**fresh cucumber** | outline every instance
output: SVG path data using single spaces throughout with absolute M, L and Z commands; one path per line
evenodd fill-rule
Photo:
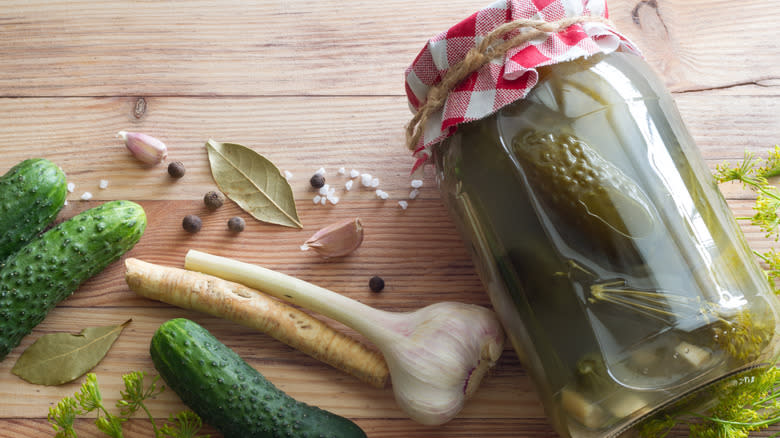
M 21 161 L 0 178 L 0 268 L 8 257 L 17 251 L 53 221 L 63 206 L 67 192 L 66 177 L 62 170 L 49 160 L 38 158 Z
M 82 282 L 97 274 L 131 248 L 138 242 L 146 226 L 145 212 L 138 204 L 128 201 L 111 201 L 83 212 L 49 230 L 31 241 L 8 259 L 0 272 L 0 361 L 59 303 L 72 294 Z
M 180 318 L 167 321 L 158 328 L 151 341 L 150 351 L 154 366 L 167 383 L 195 413 L 227 437 L 304 438 L 332 437 L 339 438 L 366 437 L 365 433 L 352 421 L 327 411 L 295 400 L 276 387 L 242 359 L 239 355 L 219 341 L 203 327 L 187 319 Z

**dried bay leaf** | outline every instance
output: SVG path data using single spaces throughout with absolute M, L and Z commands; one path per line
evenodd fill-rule
M 229 198 L 235 202 L 245 211 L 257 219 L 264 222 L 298 228 L 303 227 L 298 217 L 292 189 L 277 167 L 270 161 L 250 148 L 234 143 L 221 143 L 210 139 L 206 144 L 212 174 L 220 190 Z
M 31 383 L 45 385 L 59 385 L 72 381 L 86 373 L 101 361 L 122 331 L 132 320 L 129 319 L 120 325 L 85 328 L 80 334 L 61 333 L 47 334 L 42 336 L 26 349 L 17 361 L 11 371 L 16 375 Z

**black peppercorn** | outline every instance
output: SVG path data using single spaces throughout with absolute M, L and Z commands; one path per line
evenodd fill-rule
M 384 289 L 385 283 L 383 279 L 378 276 L 374 276 L 370 279 L 369 283 L 369 287 L 371 291 L 376 292 L 380 292 Z
M 312 187 L 318 189 L 324 186 L 325 184 L 325 178 L 322 174 L 316 173 L 318 174 L 313 175 L 310 180 L 310 183 Z
M 201 230 L 202 223 L 201 219 L 195 215 L 186 215 L 182 222 L 182 226 L 187 232 L 192 233 L 196 233 Z
M 216 191 L 209 191 L 204 197 L 204 202 L 207 208 L 212 211 L 217 209 L 221 207 L 224 202 L 224 198 L 222 194 Z
M 177 179 L 183 177 L 185 173 L 185 168 L 182 162 L 178 161 L 172 162 L 168 165 L 168 172 L 171 177 Z
M 243 231 L 245 227 L 245 220 L 239 217 L 233 217 L 228 221 L 227 225 L 229 230 L 235 232 L 241 232 Z

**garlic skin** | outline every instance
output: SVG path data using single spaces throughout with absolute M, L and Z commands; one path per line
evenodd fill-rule
M 350 254 L 362 244 L 364 232 L 362 223 L 360 218 L 354 218 L 341 221 L 330 225 L 319 230 L 313 235 L 301 246 L 301 250 L 313 250 L 325 259 L 336 257 L 341 257 Z
M 167 147 L 163 142 L 151 136 L 141 133 L 119 131 L 117 136 L 122 138 L 125 142 L 127 148 L 136 158 L 145 163 L 153 165 L 161 163 L 167 158 Z

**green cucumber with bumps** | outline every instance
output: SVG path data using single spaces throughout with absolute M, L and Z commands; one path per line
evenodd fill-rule
M 195 413 L 222 433 L 226 437 L 295 438 L 366 438 L 365 434 L 353 421 L 294 399 L 276 387 L 231 349 L 222 343 L 203 327 L 188 319 L 178 318 L 162 323 L 151 339 L 150 352 L 155 367 L 165 381 Z
M 13 167 L 0 178 L 0 268 L 4 261 L 42 231 L 52 222 L 63 207 L 67 193 L 67 186 L 65 174 L 55 163 L 42 158 L 35 158 L 22 161 Z
M 0 361 L 21 342 L 22 338 L 31 332 L 57 304 L 69 296 L 86 280 L 96 275 L 130 249 L 139 241 L 146 227 L 146 215 L 141 205 L 128 201 L 110 201 L 81 213 L 58 225 L 32 240 L 9 258 L 0 272 Z

